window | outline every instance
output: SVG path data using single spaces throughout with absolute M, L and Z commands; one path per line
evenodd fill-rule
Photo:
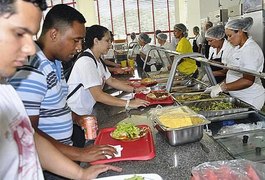
M 143 32 L 148 33 L 153 40 L 155 30 L 159 29 L 171 36 L 170 32 L 172 32 L 175 21 L 175 4 L 174 0 L 96 0 L 96 3 L 95 3 L 98 15 L 98 23 L 101 25 L 106 27 L 110 30 L 115 34 L 125 35 L 129 36 L 131 32 L 136 32 L 136 34 Z

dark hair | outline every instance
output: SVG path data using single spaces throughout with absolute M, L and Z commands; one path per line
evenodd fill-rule
M 105 34 L 109 32 L 109 30 L 105 27 L 98 25 L 94 25 L 90 27 L 89 27 L 86 32 L 85 42 L 86 48 L 92 48 L 94 45 L 94 40 L 96 37 L 99 41 L 100 40 L 105 36 Z
M 17 0 L 0 0 L 0 16 L 2 16 L 4 14 L 9 13 L 11 15 L 15 13 L 16 13 L 16 9 L 15 2 L 16 4 Z M 26 2 L 32 3 L 37 7 L 38 7 L 43 11 L 47 9 L 47 7 L 46 0 L 22 0 Z
M 42 31 L 42 35 L 46 33 L 47 33 L 48 30 L 52 28 L 55 28 L 59 30 L 72 26 L 73 22 L 76 21 L 80 23 L 86 23 L 86 21 L 83 15 L 78 11 L 72 7 L 69 6 L 64 4 L 60 4 L 53 6 L 49 12 L 47 14 L 44 20 Z
M 193 31 L 197 32 L 198 34 L 199 32 L 200 31 L 198 26 L 194 26 L 196 27 L 193 27 Z
M 159 30 L 156 30 L 155 33 L 155 35 L 157 35 L 163 31 Z

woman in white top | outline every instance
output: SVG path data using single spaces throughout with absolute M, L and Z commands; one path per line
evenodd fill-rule
M 227 61 L 228 66 L 238 67 L 248 69 L 257 72 L 262 72 L 264 63 L 264 58 L 263 53 L 261 49 L 258 45 L 252 38 L 248 36 L 248 32 L 253 24 L 253 19 L 250 17 L 240 19 L 236 19 L 228 22 L 225 27 L 225 31 L 229 42 L 234 46 L 236 46 L 231 60 Z M 228 70 L 226 76 L 225 82 L 212 87 L 211 88 L 211 96 L 217 96 L 221 92 L 228 91 L 230 95 L 238 98 L 252 105 L 260 110 L 264 104 L 265 98 L 265 91 L 262 85 L 260 78 L 247 74 L 230 70 Z
M 205 37 L 208 42 L 210 46 L 209 53 L 209 58 L 207 59 L 214 61 L 218 63 L 224 64 L 226 65 L 228 60 L 232 58 L 234 47 L 226 40 L 225 29 L 223 25 L 218 25 L 208 29 L 205 34 Z M 216 66 L 211 66 L 214 75 L 217 82 L 218 83 L 222 82 L 225 78 L 227 70 L 223 70 L 222 68 L 214 67 Z M 202 80 L 207 82 L 207 75 L 205 75 Z
M 80 57 L 75 63 L 69 78 L 68 82 L 69 88 L 69 92 L 72 92 L 80 83 L 84 85 L 68 99 L 68 104 L 72 110 L 74 112 L 79 115 L 84 115 L 91 114 L 94 106 L 96 102 L 100 102 L 106 104 L 115 106 L 136 108 L 142 106 L 147 106 L 150 102 L 139 99 L 127 100 L 127 101 L 110 95 L 106 93 L 102 90 L 105 83 L 119 90 L 130 92 L 140 91 L 143 89 L 137 89 L 123 82 L 112 77 L 109 71 L 102 62 L 100 58 L 102 55 L 107 53 L 111 46 L 111 38 L 110 33 L 108 29 L 102 26 L 98 25 L 94 25 L 89 27 L 86 33 L 85 41 L 87 49 L 84 51 L 91 54 L 91 57 L 85 56 Z
M 160 33 L 156 35 L 158 42 L 160 45 L 160 47 L 162 47 L 167 50 L 174 51 L 175 51 L 176 48 L 175 47 L 173 44 L 167 41 L 167 35 L 163 33 Z M 164 67 L 160 70 L 165 71 L 166 71 L 170 69 L 170 65 L 171 65 L 174 59 L 174 56 L 170 56 L 170 60 L 169 61 L 166 55 L 166 54 L 161 52 L 162 56 L 162 60 L 164 64 Z
M 140 59 L 137 58 L 136 61 L 138 66 L 143 67 L 143 65 L 145 61 L 147 55 L 151 48 L 152 47 L 148 44 L 151 42 L 151 38 L 145 33 L 140 33 L 138 38 L 138 42 L 140 45 L 141 46 L 140 51 Z M 156 60 L 158 56 L 157 55 L 155 52 L 156 51 L 151 51 L 148 57 L 147 62 L 145 67 L 145 71 L 147 72 L 160 70 L 156 68 L 157 63 L 157 60 Z

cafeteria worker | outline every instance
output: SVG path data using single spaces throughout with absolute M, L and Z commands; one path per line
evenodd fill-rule
M 227 66 L 239 67 L 251 70 L 257 72 L 262 72 L 264 64 L 264 58 L 263 53 L 261 49 L 257 43 L 249 36 L 248 32 L 253 24 L 253 19 L 250 17 L 239 19 L 235 19 L 228 22 L 225 27 L 225 32 L 228 38 L 228 40 L 235 48 L 231 60 L 227 61 Z M 228 70 L 226 76 L 226 80 L 220 84 L 210 87 L 212 97 L 216 97 L 221 92 L 228 92 L 232 96 L 240 99 L 252 105 L 259 110 L 261 109 L 264 104 L 265 98 L 265 91 L 260 78 L 255 76 L 231 70 Z
M 190 43 L 186 37 L 187 37 L 187 29 L 185 25 L 181 23 L 174 25 L 174 36 L 178 39 L 179 39 L 178 45 L 176 47 L 176 51 L 181 54 L 191 53 L 193 52 L 192 47 Z M 198 72 L 197 68 L 196 61 L 190 58 L 183 58 L 177 67 L 178 71 L 183 74 L 188 75 L 192 75 L 196 78 L 197 74 L 198 76 Z

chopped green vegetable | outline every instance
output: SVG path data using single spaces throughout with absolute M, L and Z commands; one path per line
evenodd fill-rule
M 144 177 L 135 175 L 134 176 L 130 178 L 126 178 L 125 180 L 144 180 Z
M 140 132 L 141 132 L 140 128 L 139 128 L 132 123 L 131 123 L 122 122 L 118 124 L 116 129 L 112 132 L 112 137 L 119 139 L 124 137 L 130 139 L 139 138 L 140 136 Z

